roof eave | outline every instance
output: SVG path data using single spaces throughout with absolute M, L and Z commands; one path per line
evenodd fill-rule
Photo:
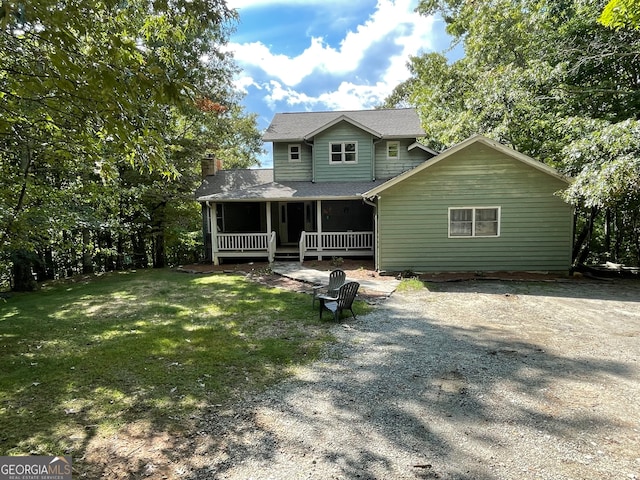
M 337 124 L 344 121 L 351 124 L 356 127 L 370 134 L 379 138 L 384 137 L 381 133 L 374 130 L 352 119 L 345 115 L 342 115 L 315 130 L 309 133 L 304 136 L 304 140 L 310 140 L 320 133 Z
M 230 203 L 253 202 L 290 202 L 294 200 L 298 202 L 324 200 L 361 200 L 363 194 L 354 194 L 352 195 L 330 196 L 331 195 L 308 196 L 294 197 L 290 196 L 286 197 L 260 197 L 238 198 L 216 198 L 211 196 L 205 197 L 199 197 L 196 201 L 203 203 L 209 202 L 216 203 L 220 203 L 225 202 Z
M 407 150 L 410 151 L 416 148 L 420 148 L 421 150 L 425 151 L 434 155 L 437 155 L 441 152 L 437 152 L 437 151 L 432 149 L 427 146 L 416 141 L 412 144 L 407 147 Z M 425 136 L 427 135 L 423 135 L 423 137 Z

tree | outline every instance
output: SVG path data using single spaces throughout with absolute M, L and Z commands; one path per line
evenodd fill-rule
M 587 229 L 603 237 L 605 217 L 615 218 L 617 247 L 606 249 L 606 241 L 584 239 L 593 249 L 578 248 L 581 259 L 623 261 L 637 264 L 640 260 L 640 250 L 637 246 L 640 188 L 638 184 L 640 151 L 637 140 L 640 106 L 640 32 L 606 29 L 597 22 L 601 6 L 598 2 L 510 0 L 491 2 L 460 2 L 456 0 L 422 0 L 418 8 L 422 14 L 441 14 L 454 41 L 464 43 L 465 57 L 452 63 L 441 54 L 426 54 L 410 59 L 411 78 L 396 89 L 386 105 L 411 104 L 418 108 L 427 132 L 427 141 L 437 148 L 446 147 L 474 133 L 483 133 L 551 165 L 576 180 L 563 195 L 576 206 L 578 230 Z
M 599 19 L 600 23 L 608 27 L 616 29 L 627 28 L 631 28 L 640 29 L 640 4 L 635 0 L 610 0 L 604 9 Z
M 205 153 L 214 138 L 229 138 L 237 125 L 241 127 L 240 141 L 245 141 L 241 162 L 255 163 L 257 133 L 254 118 L 241 110 L 231 82 L 236 69 L 232 59 L 222 50 L 237 16 L 220 0 L 42 0 L 27 2 L 5 0 L 0 7 L 0 210 L 0 262 L 13 265 L 14 289 L 32 289 L 31 269 L 48 270 L 40 265 L 54 246 L 58 254 L 64 251 L 71 266 L 77 248 L 69 245 L 81 243 L 85 266 L 99 249 L 98 236 L 108 245 L 107 231 L 122 230 L 119 216 L 127 211 L 126 202 L 106 200 L 106 193 L 122 200 L 125 196 L 119 189 L 119 175 L 129 169 L 141 172 L 140 185 L 155 184 L 159 190 L 172 183 L 184 190 L 191 188 L 199 157 Z M 197 106 L 204 100 L 224 106 L 223 111 L 204 112 Z M 141 247 L 141 235 L 128 235 L 130 241 Z M 166 199 L 148 207 L 157 212 Z M 223 152 L 233 149 L 227 144 L 219 146 Z M 123 245 L 126 233 L 118 234 Z

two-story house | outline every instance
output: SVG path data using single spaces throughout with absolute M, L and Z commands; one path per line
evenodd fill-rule
M 417 141 L 425 134 L 415 109 L 286 113 L 276 115 L 262 139 L 273 144 L 273 169 L 222 170 L 214 158 L 203 162 L 203 183 L 195 194 L 203 209 L 203 226 L 208 259 L 217 264 L 224 258 L 263 257 L 272 262 L 277 256 L 294 255 L 296 259 L 365 256 L 376 258 L 376 269 L 387 271 L 443 271 L 568 270 L 570 263 L 572 236 L 572 209 L 554 193 L 567 186 L 567 180 L 550 167 L 485 137 L 475 136 L 441 153 L 431 150 Z

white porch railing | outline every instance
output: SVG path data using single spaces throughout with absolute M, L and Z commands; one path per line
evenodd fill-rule
M 300 262 L 303 262 L 306 255 L 311 252 L 321 258 L 323 253 L 330 256 L 338 254 L 347 255 L 373 255 L 373 232 L 327 232 L 319 233 L 302 231 L 299 243 Z M 214 262 L 223 257 L 259 257 L 266 256 L 269 262 L 274 262 L 276 251 L 276 232 L 265 233 L 220 233 L 216 235 L 216 239 L 214 253 Z
M 302 263 L 308 251 L 313 251 L 319 254 L 326 251 L 329 256 L 333 252 L 350 253 L 355 255 L 360 254 L 371 254 L 373 251 L 373 232 L 324 232 L 320 233 L 314 232 L 302 232 L 299 244 L 300 252 L 300 260 Z
M 274 261 L 276 249 L 276 234 L 273 230 L 271 233 L 244 233 L 220 234 L 216 235 L 217 243 L 214 254 L 216 257 L 233 256 L 237 255 L 242 256 L 267 256 L 269 263 Z
M 262 250 L 267 252 L 269 248 L 269 233 L 240 233 L 236 234 L 217 234 L 218 246 L 218 251 L 238 251 L 242 252 L 247 251 L 255 251 Z

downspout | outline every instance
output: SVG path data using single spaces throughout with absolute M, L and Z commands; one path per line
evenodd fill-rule
M 303 140 L 304 144 L 310 147 L 311 151 L 312 176 L 311 180 L 312 181 L 310 182 L 315 183 L 315 173 L 316 169 L 315 164 L 315 160 L 314 156 L 315 150 L 313 149 L 314 143 L 310 142 L 305 138 L 303 138 Z
M 364 203 L 373 207 L 374 209 L 374 268 L 377 272 L 379 269 L 379 263 L 378 232 L 378 209 L 377 203 L 370 200 L 363 196 L 362 198 Z

